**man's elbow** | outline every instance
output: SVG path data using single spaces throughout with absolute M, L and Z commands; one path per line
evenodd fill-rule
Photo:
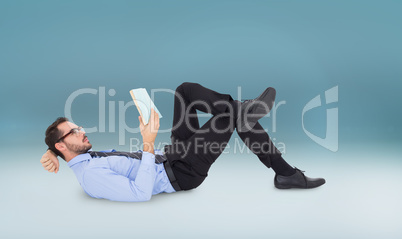
M 123 197 L 111 198 L 104 198 L 112 201 L 129 202 L 143 202 L 150 201 L 150 200 L 152 196 L 138 196 L 136 197 L 127 197 L 121 198 Z
M 135 202 L 143 202 L 150 201 L 152 197 L 152 194 L 140 194 L 142 195 L 138 195 L 131 200 L 128 201 Z
M 152 196 L 148 196 L 150 197 L 145 197 L 138 201 L 139 202 L 145 202 L 150 201 Z
M 111 201 L 128 202 L 143 202 L 150 201 L 152 194 L 148 195 L 148 194 L 127 195 L 123 196 L 123 195 L 118 196 L 117 194 L 109 195 L 95 195 L 87 193 L 87 194 L 93 198 L 100 199 L 106 199 Z
M 152 191 L 145 190 L 141 190 L 137 189 L 136 191 L 133 191 L 133 200 L 131 201 L 138 202 L 143 202 L 150 201 L 152 197 Z

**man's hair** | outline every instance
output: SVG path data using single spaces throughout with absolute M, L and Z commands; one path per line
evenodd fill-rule
M 57 128 L 59 124 L 64 123 L 62 122 L 66 122 L 69 120 L 65 117 L 58 117 L 47 129 L 45 135 L 45 142 L 51 151 L 52 151 L 57 155 L 64 159 L 64 155 L 58 150 L 56 149 L 55 145 L 60 137 L 62 137 L 62 132 Z

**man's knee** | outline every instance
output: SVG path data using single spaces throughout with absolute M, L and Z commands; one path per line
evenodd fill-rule
M 176 88 L 176 91 L 182 92 L 194 87 L 199 86 L 199 84 L 198 83 L 188 82 L 184 82 Z
M 182 98 L 189 98 L 192 93 L 193 92 L 197 89 L 194 88 L 199 86 L 199 84 L 198 83 L 186 82 L 185 82 L 181 84 L 176 88 L 176 92 L 175 93 L 177 97 Z

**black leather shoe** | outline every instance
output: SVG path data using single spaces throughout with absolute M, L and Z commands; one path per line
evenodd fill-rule
M 301 188 L 305 189 L 318 187 L 324 184 L 325 183 L 325 179 L 321 178 L 310 178 L 304 175 L 303 171 L 297 168 L 294 169 L 296 169 L 296 173 L 290 176 L 286 176 L 276 175 L 274 179 L 274 184 L 276 188 L 280 189 Z
M 273 87 L 268 87 L 262 94 L 256 98 L 252 100 L 246 100 L 241 103 L 236 122 L 236 126 L 238 131 L 243 132 L 251 130 L 255 125 L 257 121 L 269 113 L 273 106 L 275 99 L 276 95 L 276 91 Z

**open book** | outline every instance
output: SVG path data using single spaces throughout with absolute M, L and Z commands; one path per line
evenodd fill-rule
M 163 117 L 156 107 L 150 97 L 145 88 L 138 88 L 136 89 L 131 89 L 130 93 L 137 108 L 142 118 L 144 125 L 147 125 L 149 121 L 151 112 L 151 108 L 153 108 L 158 114 L 160 119 L 161 118 Z

